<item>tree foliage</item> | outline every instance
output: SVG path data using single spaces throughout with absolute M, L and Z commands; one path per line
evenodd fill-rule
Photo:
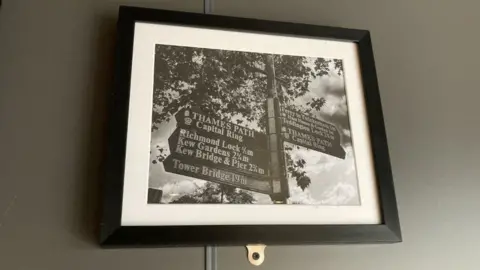
M 303 190 L 305 190 L 311 183 L 311 179 L 307 176 L 305 171 L 303 170 L 307 162 L 303 159 L 294 160 L 291 155 L 290 153 L 293 148 L 289 147 L 285 147 L 286 156 L 287 170 L 290 175 L 296 179 L 297 183 L 298 186 Z
M 192 204 L 201 203 L 205 204 L 212 203 L 222 203 L 226 202 L 234 204 L 251 204 L 255 201 L 253 197 L 249 192 L 226 185 L 207 182 L 204 186 L 198 189 L 192 194 L 187 194 L 182 196 L 174 200 L 170 203 L 182 204 Z
M 268 95 L 265 54 L 238 51 L 216 50 L 190 47 L 163 45 L 157 45 L 155 57 L 154 94 L 153 98 L 154 104 L 152 127 L 152 131 L 157 130 L 161 123 L 169 120 L 181 109 L 185 107 L 198 107 L 206 114 L 214 116 L 220 115 L 228 121 L 235 115 L 237 124 L 241 124 L 246 120 L 245 124 L 248 128 L 248 122 L 257 122 L 260 129 L 265 130 L 265 102 Z M 329 75 L 332 60 L 316 58 L 312 64 L 312 59 L 300 56 L 274 55 L 274 68 L 277 87 L 277 95 L 282 104 L 292 104 L 295 99 L 308 93 L 309 84 L 315 77 Z M 310 184 L 310 180 L 303 170 L 306 161 L 294 161 L 287 152 L 288 173 L 296 179 L 299 186 L 304 189 Z M 310 102 L 306 104 L 310 107 L 302 110 L 308 113 L 322 108 L 327 101 L 323 98 L 315 98 Z M 342 60 L 333 60 L 335 70 L 339 75 L 343 71 Z M 165 154 L 159 149 L 160 153 L 154 163 L 163 161 Z M 248 196 L 236 194 L 232 201 L 240 197 L 248 201 Z M 210 185 L 204 192 L 217 190 Z
M 333 59 L 335 70 L 336 68 L 337 72 L 338 75 L 342 75 L 343 73 L 343 61 L 340 59 Z

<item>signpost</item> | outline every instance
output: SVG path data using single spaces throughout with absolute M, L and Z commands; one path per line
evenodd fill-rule
M 250 190 L 269 194 L 272 192 L 271 181 L 269 174 L 269 155 L 267 143 L 267 135 L 217 118 L 208 116 L 196 110 L 185 109 L 178 112 L 175 116 L 177 123 L 177 128 L 168 139 L 171 154 L 164 162 L 165 171 L 184 175 Z
M 170 152 L 175 155 L 192 159 L 196 162 L 202 164 L 216 167 L 237 172 L 243 174 L 262 177 L 268 175 L 268 154 L 267 149 L 252 149 L 247 146 L 236 143 L 228 138 L 220 136 L 212 136 L 207 132 L 201 130 L 191 129 L 177 128 L 175 132 L 170 136 L 169 141 Z
M 283 107 L 281 107 L 282 129 L 282 135 L 285 141 L 317 151 L 321 152 L 343 159 L 345 158 L 345 152 L 340 143 L 340 135 L 337 129 L 334 125 L 311 116 L 294 110 Z
M 177 121 L 177 126 L 189 129 L 194 129 L 198 131 L 206 131 L 212 136 L 218 136 L 226 139 L 233 140 L 237 143 L 247 146 L 254 149 L 260 149 L 264 150 L 268 149 L 267 144 L 267 138 L 266 134 L 247 128 L 216 118 L 208 116 L 197 110 L 193 109 L 183 109 L 176 114 L 175 117 Z
M 177 127 L 168 140 L 171 154 L 163 161 L 165 171 L 204 180 L 262 193 L 269 194 L 275 202 L 285 203 L 289 195 L 283 141 L 287 141 L 291 143 L 340 158 L 345 159 L 345 152 L 340 143 L 340 134 L 334 125 L 311 116 L 280 105 L 277 97 L 267 99 L 266 107 L 267 113 L 267 134 L 262 133 L 218 118 L 209 116 L 196 109 L 184 109 L 176 113 Z
M 218 167 L 209 166 L 197 163 L 195 159 L 187 158 L 175 155 L 170 155 L 163 161 L 165 171 L 177 174 L 183 175 L 214 182 L 221 184 L 225 184 L 240 188 L 262 193 L 269 194 L 272 192 L 271 182 L 269 177 L 253 177 L 217 168 Z

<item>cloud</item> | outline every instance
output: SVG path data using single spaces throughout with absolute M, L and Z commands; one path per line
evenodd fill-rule
M 310 191 L 307 189 L 303 192 L 300 187 L 296 186 L 296 183 L 290 181 L 289 185 L 290 187 L 290 196 L 288 200 L 288 203 L 295 204 L 307 204 L 311 205 L 320 204 L 320 201 L 315 200 L 311 195 Z
M 320 201 L 320 204 L 325 205 L 339 205 L 356 204 L 356 198 L 359 198 L 355 187 L 349 184 L 342 183 L 340 182 L 322 194 Z
M 151 145 L 154 145 L 160 143 L 166 143 L 166 140 L 167 142 L 169 136 L 175 131 L 177 123 L 175 118 L 173 117 L 167 122 L 162 122 L 158 127 L 158 129 L 151 133 Z
M 358 191 L 358 186 L 353 149 L 350 145 L 344 148 L 346 153 L 345 159 L 341 159 L 319 152 L 302 148 L 298 149 L 295 147 L 290 153 L 293 159 L 304 159 L 306 162 L 304 170 L 311 180 L 310 186 L 304 192 L 298 187 L 295 179 L 291 178 L 289 184 L 291 194 L 293 202 L 302 202 L 316 204 L 358 204 L 359 200 Z
M 255 192 L 251 192 L 252 195 L 255 200 L 255 204 L 273 204 L 273 203 L 269 195 Z
M 198 187 L 192 182 L 194 181 L 181 181 L 179 182 L 169 183 L 163 186 L 162 189 L 165 195 L 166 194 L 180 194 L 191 193 Z
M 343 130 L 342 135 L 342 143 L 347 144 L 351 143 L 350 128 L 350 124 L 348 112 L 348 107 L 347 103 L 346 96 L 340 98 L 335 96 L 329 96 L 332 98 L 327 98 L 326 104 L 324 108 L 320 113 L 320 117 L 324 120 L 331 123 L 336 124 L 338 129 Z
M 323 85 L 325 93 L 328 95 L 332 95 L 337 97 L 341 97 L 346 95 L 344 83 L 343 76 L 340 76 L 336 73 L 332 72 L 326 77 L 321 78 L 325 81 Z
M 350 126 L 347 100 L 343 75 L 339 75 L 335 72 L 330 72 L 328 76 L 318 77 L 313 80 L 310 84 L 308 93 L 301 97 L 297 98 L 296 103 L 300 104 L 304 104 L 315 98 L 325 98 L 326 102 L 320 112 L 316 112 L 318 117 L 337 126 L 341 130 L 350 130 Z M 351 136 L 347 134 L 342 134 L 342 144 L 346 145 L 351 143 Z
M 177 181 L 168 183 L 161 187 L 162 191 L 163 191 L 162 202 L 169 202 L 182 196 L 186 194 L 191 194 L 195 192 L 198 188 L 202 187 L 205 183 L 205 181 L 201 180 L 180 180 L 182 181 Z

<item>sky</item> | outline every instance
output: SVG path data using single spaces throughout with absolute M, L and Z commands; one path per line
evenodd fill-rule
M 295 160 L 301 158 L 306 160 L 305 171 L 311 180 L 310 186 L 304 190 L 297 186 L 295 179 L 289 179 L 289 188 L 290 194 L 289 203 L 302 204 L 333 205 L 359 205 L 359 196 L 353 149 L 350 140 L 350 132 L 348 124 L 348 115 L 343 76 L 331 71 L 329 75 L 314 79 L 309 86 L 309 92 L 295 101 L 295 103 L 304 104 L 314 98 L 324 97 L 327 101 L 321 111 L 316 113 L 318 118 L 328 121 L 342 123 L 339 131 L 344 134 L 342 144 L 346 153 L 345 159 L 341 159 L 319 152 L 301 147 L 294 147 L 290 154 Z M 180 175 L 165 172 L 162 163 L 150 163 L 149 187 L 163 190 L 162 202 L 168 202 L 180 197 L 185 194 L 193 193 L 196 189 L 204 185 L 206 181 Z M 168 152 L 168 138 L 176 128 L 176 120 L 172 117 L 170 121 L 162 123 L 156 131 L 152 132 L 151 145 L 151 162 L 159 154 L 158 147 L 163 148 Z M 252 192 L 257 204 L 271 204 L 272 202 L 268 195 Z M 295 146 L 288 143 L 284 143 L 288 146 Z M 252 128 L 252 122 L 248 125 Z

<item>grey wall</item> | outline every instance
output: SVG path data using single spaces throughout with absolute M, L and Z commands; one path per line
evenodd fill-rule
M 370 29 L 372 33 L 404 238 L 404 243 L 394 245 L 364 246 L 268 247 L 263 269 L 369 269 L 478 269 L 480 206 L 480 148 L 477 140 L 480 136 L 480 123 L 476 106 L 480 94 L 478 85 L 480 54 L 477 50 L 480 39 L 478 34 L 480 1 L 472 0 L 447 1 L 421 0 L 350 1 L 276 0 L 215 0 L 215 13 L 227 15 Z M 0 17 L 0 269 L 203 269 L 203 250 L 199 248 L 173 249 L 99 250 L 92 236 L 98 201 L 98 169 L 101 159 L 105 119 L 105 94 L 110 85 L 114 26 L 118 3 L 199 12 L 203 9 L 200 0 L 154 0 L 146 1 L 84 0 L 4 0 Z M 219 270 L 253 269 L 244 258 L 244 248 L 219 249 Z

